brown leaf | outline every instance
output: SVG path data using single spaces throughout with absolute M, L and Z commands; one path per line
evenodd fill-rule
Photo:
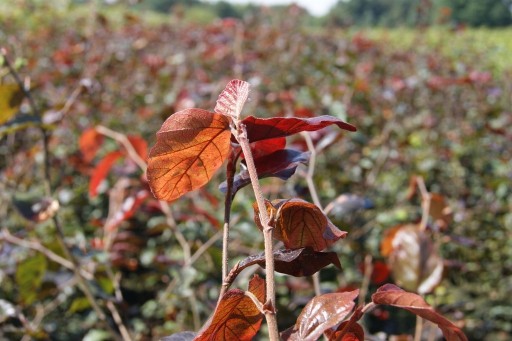
M 410 224 L 392 228 L 390 235 L 393 237 L 387 237 L 382 241 L 381 250 L 386 250 L 389 266 L 393 274 L 393 277 L 398 285 L 402 286 L 408 290 L 417 292 L 421 294 L 430 292 L 441 282 L 444 268 L 443 260 L 438 253 L 437 249 L 430 238 L 425 232 L 419 231 L 417 225 Z
M 295 249 L 305 247 L 310 247 L 315 251 L 321 251 L 328 247 L 341 238 L 345 237 L 347 232 L 339 230 L 316 205 L 307 202 L 300 199 L 293 199 L 289 200 L 277 200 L 272 203 L 276 210 L 276 221 L 274 231 L 274 237 L 284 242 L 286 248 Z
M 245 81 L 234 79 L 236 80 L 231 80 L 219 96 L 214 111 L 217 113 L 225 115 L 230 116 L 237 119 L 240 115 L 243 107 L 248 97 L 250 85 Z
M 359 295 L 359 289 L 354 291 L 341 293 L 330 293 L 314 297 L 304 308 L 299 316 L 295 325 L 289 336 L 282 335 L 284 340 L 293 341 L 311 341 L 316 340 L 327 330 L 338 324 L 351 312 L 355 305 L 354 300 Z
M 392 306 L 405 309 L 438 325 L 447 341 L 467 341 L 467 338 L 459 328 L 434 310 L 431 306 L 426 303 L 422 297 L 416 294 L 404 291 L 403 289 L 391 284 L 386 284 L 378 289 L 372 296 L 372 303 Z
M 230 139 L 229 120 L 226 116 L 199 109 L 187 109 L 174 114 L 167 119 L 157 133 L 157 142 L 151 150 L 149 155 L 147 175 L 149 184 L 154 195 L 161 200 L 172 201 L 189 192 L 199 188 L 206 184 L 220 167 L 228 156 L 230 147 Z
M 316 252 L 309 248 L 303 248 L 294 250 L 282 249 L 274 251 L 275 271 L 297 277 L 309 276 L 315 273 L 321 269 L 331 264 L 335 265 L 337 268 L 341 269 L 341 265 L 335 252 Z M 265 258 L 264 253 L 260 253 L 260 254 L 247 257 L 239 263 L 237 264 L 236 275 L 249 266 L 257 264 L 265 268 Z
M 341 339 L 341 341 L 364 341 L 365 334 L 363 328 L 358 323 L 354 323 L 349 326 L 349 328 L 346 332 Z M 337 340 L 338 337 L 344 329 L 350 322 L 348 321 L 343 321 L 334 332 L 328 332 L 328 340 L 331 341 Z
M 242 290 L 236 289 L 228 291 L 222 298 L 215 311 L 214 314 L 206 328 L 199 332 L 197 337 L 193 340 L 198 341 L 234 340 L 250 341 L 256 334 L 259 330 L 263 316 L 254 303 Z M 265 297 L 265 281 L 256 275 L 251 280 L 249 284 L 249 291 L 255 295 L 259 301 L 263 304 Z

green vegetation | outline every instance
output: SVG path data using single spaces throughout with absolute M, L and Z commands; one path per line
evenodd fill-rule
M 411 179 L 423 179 L 426 189 L 442 198 L 441 211 L 452 210 L 451 219 L 429 219 L 427 233 L 444 260 L 444 278 L 426 297 L 427 302 L 464 330 L 470 340 L 508 340 L 512 332 L 512 300 L 510 294 L 512 270 L 511 149 L 512 70 L 506 59 L 512 52 L 508 29 L 364 29 L 311 26 L 308 15 L 293 8 L 262 12 L 259 8 L 238 20 L 217 20 L 215 15 L 175 10 L 165 14 L 113 6 L 25 0 L 0 3 L 0 44 L 23 83 L 30 86 L 36 112 L 13 85 L 16 81 L 3 59 L 0 69 L 0 274 L 0 339 L 107 340 L 125 330 L 133 339 L 150 340 L 184 330 L 198 330 L 215 305 L 222 282 L 220 269 L 223 210 L 220 176 L 212 178 L 207 186 L 165 207 L 151 196 L 144 172 L 149 147 L 155 145 L 155 133 L 170 114 L 190 106 L 213 110 L 217 96 L 231 79 L 247 79 L 253 89 L 242 116 L 254 114 L 259 117 L 331 115 L 355 125 L 359 132 L 341 135 L 329 128 L 309 135 L 319 150 L 313 180 L 324 208 L 334 204 L 341 194 L 352 194 L 371 200 L 374 208 L 348 212 L 339 207 L 328 215 L 335 225 L 348 232 L 346 239 L 328 249 L 338 255 L 343 271 L 328 267 L 320 273 L 321 289 L 327 292 L 367 287 L 367 300 L 383 281 L 399 281 L 399 274 L 386 272 L 388 260 L 380 246 L 391 227 L 417 223 L 423 215 L 420 195 L 408 195 Z M 232 227 L 230 265 L 263 249 L 263 240 L 251 217 L 253 193 L 241 188 L 233 203 Z M 310 281 L 276 275 L 276 302 L 280 315 L 280 330 L 293 324 L 306 301 L 314 295 Z M 286 184 L 277 178 L 262 181 L 262 190 L 268 199 L 302 197 L 311 202 L 306 169 L 302 165 Z M 368 333 L 413 334 L 414 320 L 393 310 L 378 310 L 363 322 Z M 245 289 L 252 272 L 265 273 L 255 267 L 243 271 L 232 286 Z M 307 152 L 306 141 L 298 135 L 287 144 Z M 382 270 L 369 278 L 363 267 L 372 264 Z

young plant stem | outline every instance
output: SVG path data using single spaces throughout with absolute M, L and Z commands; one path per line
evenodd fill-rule
M 416 321 L 415 332 L 414 341 L 421 341 L 422 337 L 423 327 L 423 319 L 421 316 L 417 315 L 416 316 Z
M 269 225 L 270 219 L 265 204 L 263 195 L 259 183 L 258 176 L 247 136 L 246 126 L 243 123 L 237 122 L 236 137 L 241 147 L 244 154 L 248 170 L 259 211 L 260 219 L 263 227 L 263 231 L 265 252 L 266 293 L 265 314 L 269 332 L 269 340 L 274 341 L 279 340 L 279 335 L 275 311 L 275 293 L 274 270 L 274 262 L 272 238 L 273 228 Z
M 227 164 L 226 173 L 226 178 L 227 188 L 225 196 L 224 215 L 223 237 L 222 250 L 222 285 L 219 297 L 219 301 L 227 289 L 226 283 L 225 282 L 228 275 L 229 268 L 228 261 L 229 227 L 230 229 L 230 216 L 233 196 L 232 194 L 236 163 L 237 158 L 232 151 Z
M 306 177 L 306 181 L 308 185 L 308 188 L 314 204 L 323 211 L 324 211 L 316 190 L 316 187 L 313 180 L 315 168 L 316 160 L 316 149 L 310 136 L 308 132 L 302 132 L 301 134 L 305 140 L 309 150 L 311 154 L 308 165 L 308 169 Z M 316 297 L 317 296 L 321 295 L 322 291 L 321 292 L 320 275 L 319 277 L 320 270 L 314 274 L 312 276 L 313 285 Z

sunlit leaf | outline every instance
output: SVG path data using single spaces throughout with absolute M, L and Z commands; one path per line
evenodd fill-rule
M 440 256 L 430 237 L 418 229 L 417 225 L 410 224 L 396 227 L 392 229 L 389 234 L 382 240 L 381 247 L 382 253 L 387 255 L 389 265 L 396 283 L 408 290 L 417 292 L 421 294 L 430 292 L 441 282 L 444 268 L 443 260 Z
M 10 120 L 18 111 L 24 97 L 23 92 L 17 84 L 0 84 L 0 125 Z
M 335 125 L 342 129 L 350 131 L 357 131 L 354 126 L 339 119 L 331 116 L 326 115 L 310 118 L 281 117 L 269 118 L 257 118 L 253 116 L 249 116 L 242 121 L 246 126 L 249 141 L 254 142 L 262 140 L 288 136 L 304 131 L 315 131 L 331 125 Z
M 300 163 L 304 163 L 308 162 L 310 154 L 309 152 L 302 152 L 291 149 L 282 149 L 254 160 L 256 167 L 259 179 L 270 177 L 276 177 L 285 180 L 291 177 Z M 247 185 L 251 182 L 249 173 L 247 169 L 243 169 L 234 177 L 233 189 L 233 193 L 235 193 L 240 189 Z M 225 181 L 219 187 L 222 192 L 225 192 L 227 186 Z
M 248 97 L 250 85 L 245 81 L 234 79 L 236 80 L 231 80 L 219 96 L 214 111 L 217 113 L 229 116 L 238 119 L 241 113 L 243 107 Z
M 127 136 L 127 138 L 132 145 L 135 150 L 140 158 L 144 160 L 147 160 L 148 154 L 148 146 L 146 140 L 139 136 L 133 135 L 129 136 Z
M 124 154 L 120 151 L 114 151 L 107 154 L 98 164 L 94 169 L 91 176 L 89 183 L 89 195 L 94 198 L 98 193 L 98 187 L 108 174 L 110 170 L 117 160 L 118 161 Z
M 258 141 L 250 144 L 251 152 L 254 159 L 257 159 L 270 154 L 277 151 L 284 149 L 286 145 L 286 138 L 282 137 L 277 138 Z M 242 159 L 244 156 L 242 153 Z
M 375 304 L 388 305 L 404 309 L 409 311 L 438 325 L 447 341 L 466 341 L 467 339 L 463 332 L 451 322 L 435 311 L 431 306 L 426 303 L 422 297 L 416 294 L 404 291 L 403 289 L 391 284 L 386 284 L 378 289 L 377 292 L 372 295 L 372 300 Z
M 277 200 L 272 203 L 273 208 L 270 208 L 267 203 L 267 208 L 275 219 L 273 236 L 285 244 L 286 248 L 295 249 L 306 247 L 310 247 L 315 251 L 321 251 L 328 247 L 340 239 L 345 237 L 347 232 L 339 230 L 325 215 L 316 205 L 307 202 L 300 199 L 291 199 L 289 200 Z M 254 205 L 255 213 L 255 220 L 260 229 L 262 228 L 259 219 L 258 207 Z
M 42 283 L 47 267 L 47 261 L 44 255 L 37 253 L 37 254 L 24 260 L 17 265 L 15 279 L 19 294 L 22 302 L 26 305 L 30 305 L 37 297 L 37 293 Z
M 282 335 L 284 340 L 293 341 L 315 341 L 327 330 L 337 325 L 351 312 L 355 305 L 354 299 L 358 296 L 360 290 L 355 290 L 350 292 L 336 293 L 330 293 L 314 297 L 304 308 L 299 316 L 295 325 L 289 336 Z
M 219 303 L 209 324 L 204 330 L 200 331 L 198 336 L 194 339 L 197 341 L 236 340 L 247 341 L 251 340 L 259 330 L 263 318 L 263 314 L 258 309 L 252 300 L 242 290 L 234 289 L 226 292 Z M 265 281 L 255 274 L 249 283 L 249 291 L 263 304 L 265 297 Z
M 92 161 L 103 142 L 104 136 L 98 132 L 95 128 L 88 128 L 80 135 L 79 142 L 79 149 L 82 155 L 83 159 L 87 162 Z
M 221 166 L 228 156 L 230 147 L 230 139 L 229 120 L 226 116 L 199 109 L 187 109 L 172 115 L 166 120 L 157 134 L 157 142 L 151 150 L 149 155 L 147 175 L 152 192 L 158 199 L 172 201 L 189 192 L 199 188 L 207 183 Z

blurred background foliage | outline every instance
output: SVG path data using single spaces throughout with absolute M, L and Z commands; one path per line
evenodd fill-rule
M 407 197 L 411 176 L 422 176 L 429 191 L 440 193 L 453 212 L 453 220 L 441 231 L 431 231 L 445 261 L 444 281 L 426 299 L 463 328 L 471 340 L 507 340 L 512 332 L 512 148 L 512 81 L 510 29 L 469 29 L 462 26 L 503 26 L 511 23 L 508 1 L 341 1 L 323 18 L 314 18 L 298 6 L 265 7 L 232 5 L 225 2 L 206 4 L 198 1 L 158 0 L 126 2 L 9 0 L 0 4 L 0 41 L 20 75 L 29 86 L 42 117 L 34 117 L 26 100 L 20 104 L 18 113 L 0 126 L 0 339 L 102 340 L 111 338 L 69 269 L 37 250 L 35 243 L 61 257 L 67 258 L 52 220 L 28 214 L 24 208 L 56 200 L 61 204 L 57 212 L 64 234 L 62 240 L 87 276 L 91 293 L 107 316 L 106 321 L 116 329 L 109 303 L 114 303 L 126 328 L 135 340 L 150 340 L 182 330 L 198 329 L 214 308 L 220 284 L 220 241 L 223 199 L 217 187 L 223 178 L 171 205 L 167 216 L 149 194 L 143 173 L 126 153 L 108 170 L 95 195 L 91 195 L 90 181 L 107 154 L 124 150 L 120 142 L 107 136 L 84 144 L 95 151 L 88 158 L 80 144 L 86 130 L 100 125 L 125 135 L 138 137 L 152 146 L 159 126 L 171 113 L 190 106 L 213 110 L 217 96 L 231 78 L 249 80 L 253 88 L 246 113 L 261 116 L 330 114 L 358 126 L 358 133 L 338 135 L 330 130 L 311 135 L 315 143 L 331 143 L 317 157 L 315 183 L 324 207 L 345 192 L 372 200 L 373 209 L 332 215 L 333 222 L 350 235 L 336 247 L 344 271 L 327 268 L 321 272 L 322 288 L 326 291 L 362 286 L 364 258 L 370 254 L 376 263 L 384 260 L 379 247 L 385 231 L 393 226 L 418 221 L 422 213 L 419 199 Z M 244 188 L 234 202 L 231 263 L 262 250 L 262 239 L 252 220 L 252 194 Z M 287 328 L 313 293 L 309 280 L 278 276 L 280 327 Z M 310 200 L 303 169 L 286 183 L 279 180 L 263 180 L 265 195 L 271 199 L 298 196 Z M 415 320 L 398 325 L 380 310 L 366 321 L 371 333 L 408 334 Z M 40 127 L 49 132 L 51 201 L 45 197 L 44 152 Z M 365 25 L 394 26 L 399 22 L 416 29 L 356 28 Z M 6 67 L 0 68 L 1 85 L 15 82 Z M 251 274 L 243 273 L 237 282 L 243 288 Z M 287 142 L 305 149 L 305 142 L 299 138 Z M 112 220 L 121 211 L 121 219 Z

